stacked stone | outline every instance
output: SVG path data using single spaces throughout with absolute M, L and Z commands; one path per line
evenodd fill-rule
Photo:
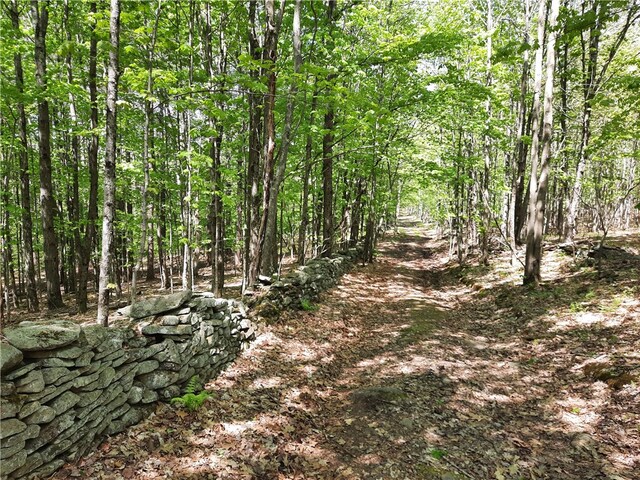
M 254 314 L 267 320 L 277 318 L 284 309 L 302 309 L 305 302 L 310 302 L 316 300 L 319 294 L 335 285 L 340 277 L 361 257 L 362 248 L 352 248 L 347 251 L 335 254 L 330 257 L 319 257 L 311 260 L 304 266 L 300 267 L 275 281 L 267 287 L 267 292 L 255 298 L 251 305 Z
M 5 329 L 0 349 L 2 381 L 0 403 L 1 478 L 42 478 L 51 474 L 67 461 L 76 460 L 104 437 L 121 431 L 145 418 L 153 409 L 153 402 L 179 396 L 183 385 L 196 375 L 203 381 L 214 377 L 234 360 L 242 348 L 255 336 L 243 306 L 237 302 L 213 298 L 210 294 L 179 293 L 139 302 L 120 311 L 110 328 L 95 325 L 81 326 L 69 321 L 27 322 Z

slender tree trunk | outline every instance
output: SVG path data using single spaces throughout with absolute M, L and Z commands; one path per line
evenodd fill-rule
M 307 231 L 309 224 L 309 214 L 308 201 L 310 185 L 310 178 L 312 165 L 313 143 L 313 138 L 311 132 L 306 134 L 304 167 L 302 181 L 303 188 L 301 202 L 301 221 L 299 229 L 298 242 L 298 263 L 304 266 L 307 247 Z M 315 111 L 317 104 L 317 92 L 316 88 L 317 82 L 317 78 L 314 84 L 314 89 L 309 117 L 309 126 L 313 125 L 315 118 Z
M 301 0 L 296 0 L 294 9 L 293 28 L 293 50 L 294 76 L 289 89 L 281 145 L 278 155 L 277 166 L 270 192 L 263 249 L 262 272 L 266 275 L 270 275 L 276 271 L 278 266 L 277 233 L 277 214 L 278 194 L 284 179 L 289 147 L 291 140 L 292 132 L 293 114 L 298 87 L 298 77 L 302 65 L 300 23 Z
M 27 134 L 27 119 L 24 105 L 21 99 L 17 102 L 18 118 L 18 134 L 20 142 L 19 160 L 20 180 L 21 225 L 23 257 L 26 263 L 26 279 L 27 307 L 30 312 L 38 311 L 39 307 L 35 270 L 33 247 L 33 223 L 31 213 L 31 185 L 29 163 L 29 148 Z M 24 91 L 24 77 L 21 53 L 15 52 L 14 59 L 16 86 L 21 96 Z M 20 24 L 16 1 L 14 0 L 7 8 L 15 32 L 20 32 Z
M 556 58 L 555 45 L 557 34 L 556 27 L 560 0 L 551 0 L 548 22 L 548 30 L 545 89 L 544 94 L 544 112 L 542 128 L 542 151 L 540 159 L 540 174 L 537 178 L 537 159 L 534 159 L 532 149 L 532 167 L 530 189 L 529 212 L 527 231 L 527 239 L 524 284 L 531 284 L 538 285 L 541 280 L 540 270 L 542 261 L 542 242 L 544 230 L 544 219 L 551 153 L 553 129 L 553 99 L 554 77 Z M 539 45 L 537 55 L 542 53 L 544 33 L 545 14 L 541 5 L 539 14 L 538 33 Z M 536 62 L 536 95 L 539 91 L 542 69 Z
M 141 228 L 140 245 L 136 263 L 132 273 L 130 293 L 131 304 L 135 303 L 137 294 L 137 282 L 139 273 L 142 268 L 144 258 L 148 253 L 148 246 L 147 242 L 148 236 L 148 207 L 147 194 L 150 183 L 150 166 L 149 162 L 150 152 L 150 137 L 152 134 L 151 127 L 153 108 L 151 101 L 147 98 L 144 103 L 143 153 L 142 157 L 143 169 L 143 183 L 141 193 L 141 204 L 140 208 L 141 216 Z M 158 2 L 155 13 L 155 21 L 152 30 L 149 46 L 147 52 L 147 97 L 153 96 L 153 67 L 155 46 L 162 5 L 162 0 L 158 0 Z M 146 267 L 152 269 L 155 267 L 151 263 Z
M 249 145 L 246 186 L 247 190 L 246 199 L 245 249 L 244 254 L 243 277 L 243 293 L 254 284 L 257 277 L 257 259 L 260 245 L 259 232 L 259 209 L 260 201 L 259 194 L 260 148 L 262 108 L 259 100 L 260 94 L 252 89 L 248 91 L 249 98 Z M 253 60 L 261 62 L 261 58 L 257 33 L 256 0 L 249 0 L 249 52 Z M 259 73 L 254 68 L 249 74 L 256 83 L 259 79 Z
M 97 322 L 107 327 L 108 323 L 109 291 L 109 275 L 111 267 L 111 262 L 116 192 L 115 176 L 116 172 L 116 126 L 118 87 L 120 14 L 120 0 L 111 0 L 110 23 L 110 45 L 108 73 L 106 123 L 106 142 L 104 172 L 104 198 L 102 236 L 102 250 L 101 254 L 98 299 L 98 309 Z
M 54 197 L 52 180 L 50 134 L 49 103 L 45 96 L 47 88 L 46 75 L 46 45 L 45 40 L 48 23 L 48 0 L 38 1 L 32 0 L 32 9 L 35 22 L 35 49 L 36 83 L 42 97 L 38 100 L 38 116 L 40 172 L 40 198 L 44 245 L 45 269 L 45 274 L 47 286 L 47 304 L 50 309 L 58 308 L 63 306 L 60 283 L 58 241 L 54 224 L 56 207 Z
M 491 155 L 491 135 L 490 135 L 492 111 L 491 98 L 487 97 L 485 104 L 486 121 L 483 147 L 484 163 L 484 167 L 482 179 L 482 210 L 481 243 L 481 256 L 480 263 L 483 265 L 489 265 L 489 236 L 491 225 L 490 173 L 492 160 Z M 489 90 L 492 85 L 492 58 L 493 46 L 492 42 L 493 26 L 493 7 L 492 0 L 487 0 L 487 28 L 486 51 L 486 85 Z
M 89 188 L 89 198 L 87 216 L 87 223 L 82 244 L 78 251 L 79 258 L 78 281 L 78 290 L 76 300 L 80 312 L 87 312 L 87 302 L 88 272 L 91 256 L 94 249 L 96 233 L 96 225 L 98 214 L 97 198 L 98 194 L 98 153 L 99 143 L 97 131 L 98 126 L 97 84 L 96 80 L 97 72 L 97 41 L 95 21 L 92 26 L 89 55 L 89 74 L 88 78 L 90 102 L 91 106 L 90 121 L 92 132 L 88 152 Z M 90 11 L 94 16 L 97 12 L 96 2 L 92 1 L 90 5 Z

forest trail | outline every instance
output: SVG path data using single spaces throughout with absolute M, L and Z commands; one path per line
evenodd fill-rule
M 66 466 L 54 478 L 289 479 L 440 479 L 630 479 L 638 478 L 638 386 L 633 383 L 615 391 L 604 383 L 585 379 L 579 367 L 597 349 L 590 339 L 548 328 L 543 316 L 557 306 L 554 298 L 525 300 L 522 287 L 509 286 L 503 275 L 492 285 L 470 281 L 469 271 L 447 263 L 446 243 L 430 237 L 427 231 L 405 219 L 398 234 L 382 241 L 376 263 L 355 269 L 322 297 L 315 311 L 295 312 L 263 330 L 256 342 L 229 370 L 206 386 L 215 396 L 194 414 L 162 404 L 151 418 L 102 444 L 96 453 L 74 466 Z M 637 331 L 638 304 L 627 309 Z

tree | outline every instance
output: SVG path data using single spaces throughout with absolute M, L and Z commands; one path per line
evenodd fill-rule
M 48 12 L 49 4 L 48 0 L 38 1 L 32 0 L 32 10 L 35 23 L 35 54 L 36 82 L 39 90 L 38 111 L 40 185 L 40 199 L 44 246 L 45 272 L 47 287 L 47 302 L 48 308 L 53 309 L 63 307 L 59 270 L 59 262 L 58 241 L 55 229 L 54 222 L 56 211 L 52 180 L 51 145 L 51 139 L 49 109 L 49 102 L 47 98 L 47 82 L 46 63 L 47 57 L 45 40 L 48 24 Z
M 537 141 L 532 144 L 531 174 L 529 188 L 529 214 L 527 228 L 527 239 L 524 284 L 532 284 L 537 285 L 541 281 L 540 268 L 542 261 L 542 240 L 544 231 L 544 219 L 549 173 L 549 165 L 551 158 L 551 147 L 553 131 L 553 99 L 554 77 L 556 58 L 555 46 L 557 34 L 557 21 L 559 9 L 559 0 L 551 0 L 550 10 L 547 21 L 548 33 L 546 44 L 547 53 L 544 98 L 544 109 L 541 133 L 542 150 L 540 160 L 540 173 L 538 178 L 538 168 Z M 544 2 L 541 2 L 538 23 L 538 49 L 536 55 L 536 95 L 540 86 L 542 49 L 544 45 L 545 13 Z M 534 112 L 534 140 L 538 135 L 536 128 L 538 112 Z
M 98 323 L 107 326 L 108 322 L 109 294 L 110 290 L 109 279 L 112 257 L 113 230 L 115 213 L 116 189 L 117 117 L 117 109 L 119 66 L 120 7 L 120 0 L 110 0 L 110 45 L 108 70 L 106 124 L 106 140 L 104 170 L 104 192 L 102 238 L 102 245 L 98 297 L 98 310 L 97 319 Z

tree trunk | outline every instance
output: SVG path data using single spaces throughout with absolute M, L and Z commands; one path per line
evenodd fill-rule
M 46 45 L 45 40 L 48 23 L 48 0 L 38 1 L 32 0 L 32 8 L 35 21 L 35 49 L 36 83 L 41 96 L 38 102 L 39 160 L 40 166 L 40 198 L 44 245 L 45 274 L 47 286 L 47 304 L 50 309 L 58 308 L 63 306 L 60 283 L 58 241 L 54 224 L 56 207 L 53 193 L 51 159 L 49 105 L 46 95 L 47 86 L 46 77 Z
M 27 121 L 24 104 L 21 99 L 17 104 L 18 116 L 18 133 L 20 144 L 19 159 L 20 181 L 21 223 L 23 257 L 26 263 L 26 279 L 27 307 L 30 312 L 38 311 L 39 305 L 37 290 L 33 249 L 33 223 L 31 213 L 31 185 L 29 163 L 29 148 L 27 134 Z M 21 96 L 24 91 L 24 77 L 21 53 L 15 52 L 14 59 L 16 86 Z M 12 26 L 16 32 L 20 32 L 19 16 L 15 0 L 7 8 L 12 21 Z
M 98 309 L 97 322 L 107 327 L 108 323 L 109 291 L 109 276 L 111 264 L 111 247 L 113 240 L 113 229 L 115 209 L 116 143 L 118 83 L 119 55 L 120 11 L 120 0 L 110 0 L 110 45 L 108 73 L 106 123 L 106 142 L 104 172 L 104 198 L 102 236 L 102 250 L 101 254 L 98 299 Z
M 292 131 L 293 114 L 298 87 L 298 76 L 302 64 L 300 26 L 300 20 L 301 0 L 296 0 L 294 9 L 293 28 L 293 52 L 294 74 L 287 97 L 287 103 L 281 145 L 278 153 L 277 166 L 273 180 L 269 197 L 263 249 L 262 272 L 266 275 L 272 275 L 278 268 L 277 216 L 278 194 L 284 178 L 289 147 L 291 141 Z
M 542 242 L 544 230 L 544 219 L 549 172 L 553 131 L 553 99 L 554 75 L 556 60 L 555 44 L 557 35 L 556 26 L 560 0 L 552 0 L 549 13 L 548 28 L 546 71 L 544 98 L 544 114 L 542 128 L 542 151 L 540 159 L 540 173 L 538 181 L 537 174 L 537 158 L 534 157 L 532 144 L 532 165 L 529 206 L 524 284 L 538 285 L 541 280 L 540 270 L 542 261 Z M 542 55 L 542 50 L 544 43 L 544 24 L 545 20 L 544 7 L 544 2 L 541 2 L 538 24 L 538 37 L 539 45 L 536 57 L 536 95 L 539 96 L 542 67 L 538 62 L 538 54 Z M 532 131 L 537 137 L 537 128 Z

